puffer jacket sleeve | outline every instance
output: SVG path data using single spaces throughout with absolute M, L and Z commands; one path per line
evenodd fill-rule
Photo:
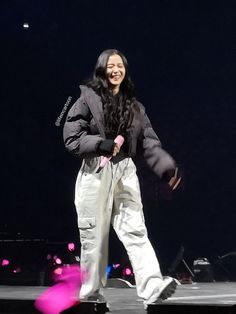
M 74 104 L 68 113 L 64 126 L 63 133 L 64 143 L 67 150 L 71 153 L 79 157 L 94 156 L 97 154 L 97 150 L 99 145 L 103 140 L 99 134 L 93 136 L 90 131 L 90 125 L 91 113 L 87 104 L 82 95 Z
M 173 158 L 161 147 L 161 143 L 158 137 L 153 129 L 150 121 L 144 110 L 143 109 L 142 120 L 142 138 L 143 154 L 145 159 L 147 163 L 156 174 L 161 178 L 163 177 L 163 176 L 167 171 L 174 170 L 176 166 Z

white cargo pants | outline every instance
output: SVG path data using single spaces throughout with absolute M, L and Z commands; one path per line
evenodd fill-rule
M 125 248 L 131 262 L 135 277 L 138 296 L 146 300 L 150 298 L 153 293 L 161 284 L 163 280 L 158 261 L 152 246 L 148 238 L 143 213 L 138 179 L 136 173 L 136 168 L 131 158 L 126 158 L 115 164 L 110 161 L 100 172 L 96 172 L 99 167 L 100 158 L 84 159 L 81 168 L 78 174 L 75 191 L 75 201 L 78 217 L 78 225 L 80 233 L 81 249 L 81 267 L 87 270 L 89 274 L 87 279 L 82 286 L 80 294 L 80 298 L 86 298 L 94 293 L 106 284 L 106 271 L 108 259 L 108 241 L 110 224 L 112 224 L 115 231 Z

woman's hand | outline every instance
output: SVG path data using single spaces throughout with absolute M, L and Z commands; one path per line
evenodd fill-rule
M 179 185 L 181 181 L 182 178 L 178 167 L 176 167 L 174 173 L 174 174 L 170 179 L 168 183 L 172 191 L 176 189 Z
M 113 157 L 117 155 L 119 153 L 121 145 L 120 147 L 120 145 L 116 143 L 114 148 L 113 151 L 112 155 Z

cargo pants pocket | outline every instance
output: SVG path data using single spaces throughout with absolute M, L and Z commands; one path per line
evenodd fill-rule
M 84 217 L 78 219 L 78 225 L 80 236 L 81 247 L 84 254 L 88 254 L 89 252 L 93 251 L 96 246 L 96 237 L 95 233 L 96 219 L 95 217 Z

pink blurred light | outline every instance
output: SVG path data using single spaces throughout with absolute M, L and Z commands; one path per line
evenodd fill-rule
M 120 267 L 122 265 L 120 264 L 113 264 L 113 268 L 116 269 Z
M 130 268 L 126 268 L 123 270 L 123 274 L 128 276 L 132 275 L 132 270 Z
M 11 262 L 7 259 L 3 259 L 1 264 L 3 267 L 9 265 L 10 263 Z
M 86 277 L 86 273 L 80 269 L 79 265 L 71 265 L 69 266 L 64 266 L 60 268 L 62 270 L 61 274 L 54 276 L 55 284 L 42 293 L 37 299 L 34 304 L 35 308 L 39 310 L 42 314 L 58 314 L 74 305 L 80 303 L 78 298 L 80 289 L 82 283 Z
M 62 264 L 62 260 L 61 259 L 57 257 L 55 260 L 55 263 L 59 265 Z
M 53 275 L 61 275 L 62 273 L 62 268 L 60 267 L 55 269 L 54 269 L 53 273 L 55 274 Z
M 73 243 L 68 243 L 68 250 L 72 252 L 75 250 L 75 244 Z
M 21 272 L 21 268 L 19 267 L 18 267 L 14 269 L 13 272 L 14 273 L 20 273 Z
M 51 254 L 47 254 L 47 255 L 46 259 L 49 260 L 52 258 Z

